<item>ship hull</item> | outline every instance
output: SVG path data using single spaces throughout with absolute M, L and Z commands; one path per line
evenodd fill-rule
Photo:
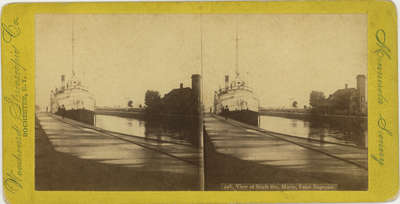
M 55 113 L 58 115 L 64 118 L 64 117 L 87 124 L 92 125 L 94 125 L 95 121 L 95 115 L 94 111 L 83 109 L 77 109 L 75 110 L 64 110 L 66 111 L 59 110 Z
M 235 120 L 241 122 L 258 127 L 259 123 L 259 113 L 254 111 L 248 110 L 239 110 L 237 111 L 225 111 L 220 113 L 221 116 Z

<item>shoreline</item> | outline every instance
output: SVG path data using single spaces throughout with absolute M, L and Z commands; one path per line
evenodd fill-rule
M 259 113 L 260 116 L 271 116 L 287 118 L 292 119 L 297 119 L 304 120 L 308 121 L 314 119 L 352 119 L 363 120 L 367 120 L 368 116 L 356 115 L 315 115 L 308 112 L 296 112 L 276 111 L 270 111 L 260 110 Z

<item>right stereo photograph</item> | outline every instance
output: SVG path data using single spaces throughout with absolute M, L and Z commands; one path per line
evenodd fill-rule
M 367 14 L 331 14 L 327 15 L 311 14 L 243 15 L 203 15 L 201 23 L 202 41 L 203 97 L 204 162 L 205 190 L 240 191 L 304 191 L 351 190 L 364 191 L 368 190 L 368 151 L 367 68 Z

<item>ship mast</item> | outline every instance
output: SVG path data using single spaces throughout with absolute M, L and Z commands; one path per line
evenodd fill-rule
M 239 75 L 239 60 L 238 58 L 239 52 L 238 48 L 239 50 L 238 41 L 239 41 L 238 34 L 238 23 L 236 18 L 236 34 L 235 38 L 236 44 L 236 58 L 235 69 L 236 77 L 240 76 Z
M 74 39 L 75 41 L 74 36 L 74 18 L 72 15 L 71 22 L 71 68 L 73 77 L 75 75 L 74 66 Z
M 201 49 L 200 51 L 201 53 L 200 52 L 201 58 L 201 73 L 203 73 L 203 31 L 202 18 L 202 14 L 200 14 L 200 34 L 201 34 L 200 38 L 202 39 L 200 39 L 201 47 L 200 45 Z

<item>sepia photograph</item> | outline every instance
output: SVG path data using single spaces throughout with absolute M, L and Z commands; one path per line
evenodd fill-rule
M 260 15 L 205 15 L 203 19 L 204 65 L 203 69 L 204 91 L 205 190 L 244 190 L 368 190 L 367 88 L 367 16 L 362 14 L 330 15 L 305 14 Z
M 35 127 L 35 189 L 45 191 L 73 190 L 140 191 L 337 191 L 368 191 L 368 119 L 367 72 L 367 15 L 363 14 L 40 14 L 35 16 L 35 94 L 36 100 Z
M 201 190 L 203 179 L 201 137 L 201 87 L 200 34 L 196 16 L 161 15 L 73 15 L 41 14 L 36 16 L 36 74 L 36 129 L 35 190 L 167 190 Z

